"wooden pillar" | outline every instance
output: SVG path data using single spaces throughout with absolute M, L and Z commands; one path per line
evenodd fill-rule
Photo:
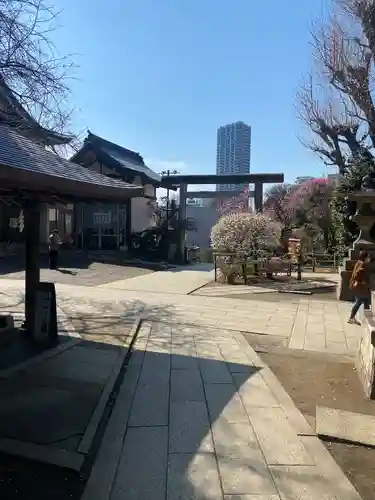
M 263 183 L 261 182 L 256 182 L 255 185 L 254 199 L 255 211 L 260 213 L 263 209 Z
M 85 203 L 81 203 L 80 205 L 81 211 L 80 215 L 81 231 L 81 248 L 83 251 L 84 247 L 84 232 L 85 226 L 84 228 L 85 216 L 85 209 L 86 205 Z
M 130 198 L 126 200 L 125 222 L 125 241 L 129 252 L 133 251 L 132 250 L 132 235 L 131 237 L 132 229 L 132 198 Z
M 179 221 L 184 221 L 186 218 L 186 208 L 187 188 L 187 184 L 180 184 L 179 201 Z M 177 251 L 178 256 L 182 263 L 186 263 L 185 249 L 186 245 L 186 230 L 181 228 L 179 236 L 179 243 Z
M 32 337 L 35 320 L 36 292 L 40 281 L 40 204 L 36 201 L 31 201 L 24 207 L 25 237 L 25 288 L 25 325 L 28 332 Z
M 118 251 L 120 247 L 120 205 L 118 202 L 116 205 L 116 245 Z

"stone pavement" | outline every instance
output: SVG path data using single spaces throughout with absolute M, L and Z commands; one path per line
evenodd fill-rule
M 106 283 L 115 282 L 119 280 L 124 281 L 139 276 L 152 274 L 153 270 L 141 266 L 121 265 L 110 264 L 98 262 L 89 262 L 86 260 L 81 261 L 75 256 L 73 261 L 69 261 L 69 254 L 64 255 L 64 259 L 60 264 L 59 270 L 52 270 L 48 269 L 48 263 L 44 262 L 40 272 L 40 277 L 41 281 L 57 283 L 62 283 L 67 285 L 96 286 Z M 15 280 L 25 280 L 25 271 L 21 262 L 21 270 L 18 270 L 5 273 L 3 270 L 2 274 L 6 279 Z
M 356 500 L 361 499 L 272 373 L 238 332 L 153 322 L 143 322 L 132 356 L 100 449 L 85 490 L 82 500 Z
M 76 338 L 29 360 L 21 365 L 0 371 L 0 392 L 2 404 L 0 408 L 0 451 L 22 456 L 40 461 L 47 462 L 79 471 L 90 450 L 104 411 L 121 370 L 130 344 L 130 339 L 121 346 L 117 346 L 94 342 L 89 342 Z
M 134 290 L 124 287 L 124 282 L 104 286 L 90 287 L 56 284 L 59 313 L 73 322 L 83 319 L 82 336 L 91 316 L 101 316 L 108 325 L 108 318 L 128 324 L 140 314 L 147 319 L 142 325 L 123 383 L 121 387 L 84 495 L 83 500 L 157 499 L 178 500 L 318 500 L 361 500 L 350 484 L 274 376 L 244 339 L 241 332 L 268 334 L 287 338 L 290 346 L 298 349 L 353 354 L 360 330 L 346 321 L 350 305 L 338 302 L 310 301 L 304 297 L 293 303 L 271 303 L 264 300 L 247 301 L 234 299 L 188 295 L 193 289 L 207 281 L 209 270 L 201 272 L 195 268 L 185 272 L 157 273 L 159 282 L 141 277 L 134 280 Z M 23 282 L 1 279 L 1 309 L 8 310 L 23 304 Z
M 164 271 L 160 271 L 156 273 L 139 276 L 130 279 L 120 280 L 113 283 L 108 283 L 101 285 L 101 288 L 108 289 L 139 291 L 155 293 L 159 293 L 180 294 L 184 295 L 188 294 L 210 282 L 214 277 L 214 273 L 211 264 L 202 263 L 189 266 L 178 266 Z
M 309 300 L 305 296 L 293 302 L 282 302 L 282 295 L 279 302 L 268 302 L 260 296 L 259 300 L 247 301 L 233 298 L 209 297 L 194 295 L 186 295 L 186 290 L 192 290 L 197 283 L 207 279 L 206 271 L 200 279 L 197 271 L 186 271 L 187 275 L 191 272 L 194 279 L 186 278 L 186 282 L 181 278 L 185 273 L 170 273 L 167 285 L 160 279 L 159 291 L 134 290 L 115 288 L 116 283 L 109 285 L 94 287 L 85 287 L 60 284 L 56 285 L 59 306 L 68 317 L 85 314 L 119 315 L 130 320 L 141 312 L 154 320 L 214 327 L 222 329 L 279 336 L 287 339 L 289 348 L 310 350 L 337 354 L 354 354 L 358 344 L 361 329 L 356 326 L 346 324 L 351 304 L 342 302 L 328 301 Z M 17 280 L 7 280 L 1 279 L 0 310 L 12 310 L 12 306 L 19 307 L 23 300 L 23 283 Z M 155 277 L 149 288 L 156 289 L 156 277 L 163 278 L 163 271 L 146 276 L 141 276 L 133 280 L 141 280 L 140 288 L 146 287 L 146 279 Z M 174 285 L 174 293 L 167 292 Z M 133 278 L 119 284 L 131 282 Z

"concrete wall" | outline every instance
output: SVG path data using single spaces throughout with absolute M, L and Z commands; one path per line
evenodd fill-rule
M 150 205 L 150 200 L 146 198 L 133 198 L 132 203 L 131 222 L 132 232 L 139 232 L 146 229 L 152 227 L 153 223 L 153 213 L 152 209 Z
M 213 225 L 215 225 L 219 218 L 219 214 L 216 208 L 216 204 L 203 206 L 186 206 L 186 217 L 195 221 L 196 231 L 187 231 L 187 235 L 186 237 L 188 245 L 197 245 L 202 249 L 206 249 L 210 247 L 210 236 Z

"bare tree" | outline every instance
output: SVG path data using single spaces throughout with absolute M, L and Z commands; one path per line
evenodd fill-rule
M 51 32 L 56 28 L 57 10 L 46 4 L 44 0 L 0 0 L 0 76 L 16 97 L 19 102 L 38 124 L 44 127 L 61 133 L 66 132 L 70 125 L 72 110 L 67 105 L 70 92 L 68 82 L 74 68 L 74 64 L 69 56 L 59 57 L 50 37 Z
M 298 106 L 298 116 L 310 133 L 308 139 L 300 137 L 302 144 L 314 152 L 328 165 L 337 165 L 341 173 L 345 170 L 348 156 L 352 156 L 358 153 L 366 144 L 367 134 L 362 132 L 361 127 L 361 121 L 357 118 L 350 115 L 343 107 L 339 110 L 334 106 L 333 99 L 327 98 L 322 98 L 317 91 L 318 85 L 314 85 L 311 74 L 306 83 L 302 84 L 297 94 Z
M 375 62 L 375 0 L 336 0 L 343 11 L 351 18 L 361 26 L 363 34 L 366 40 L 364 44 L 371 54 L 374 62 Z
M 318 154 L 328 164 L 337 165 L 342 173 L 344 171 L 348 157 L 365 151 L 370 155 L 375 145 L 375 109 L 372 93 L 374 59 L 363 24 L 356 13 L 350 10 L 354 3 L 371 3 L 367 0 L 335 0 L 340 10 L 336 10 L 327 23 L 322 22 L 314 26 L 312 37 L 316 67 L 314 73 L 301 88 L 298 94 L 299 116 L 313 134 L 314 140 L 303 141 L 305 145 Z

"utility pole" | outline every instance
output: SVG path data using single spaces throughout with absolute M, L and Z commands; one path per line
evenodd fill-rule
M 170 190 L 168 186 L 167 189 L 167 193 L 166 210 L 166 214 L 167 228 L 169 228 L 169 194 Z M 171 175 L 175 175 L 179 173 L 178 171 L 174 170 L 172 170 L 172 171 L 168 169 L 169 170 L 163 171 L 160 174 L 163 176 L 169 177 Z

